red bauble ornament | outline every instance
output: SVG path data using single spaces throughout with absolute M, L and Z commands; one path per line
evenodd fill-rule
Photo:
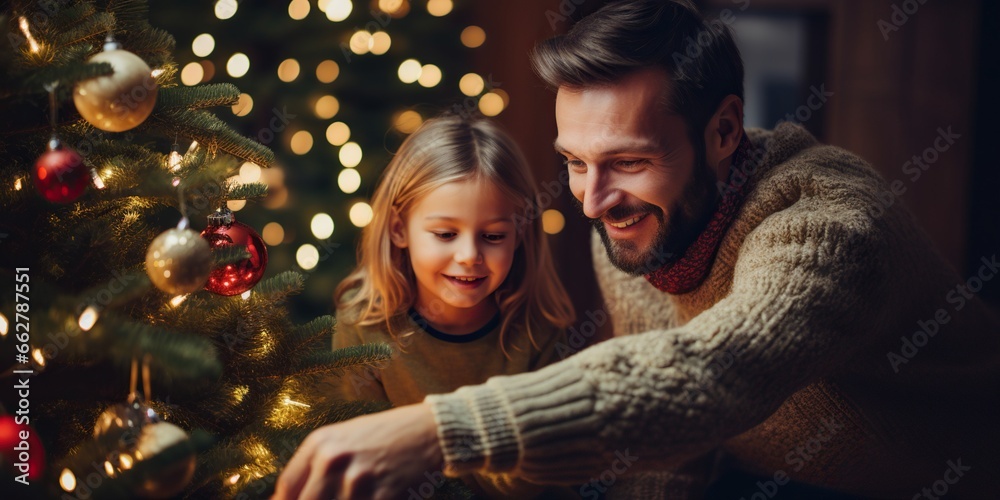
M 208 217 L 208 226 L 201 234 L 213 250 L 231 246 L 244 246 L 251 257 L 238 262 L 221 265 L 213 270 L 205 287 L 209 291 L 220 295 L 229 296 L 241 294 L 251 289 L 261 278 L 266 268 L 267 260 L 267 252 L 265 244 L 259 234 L 251 227 L 236 221 L 234 214 L 229 209 L 220 209 Z
M 91 176 L 80 155 L 71 149 L 62 147 L 54 137 L 49 144 L 49 150 L 42 154 L 37 161 L 34 172 L 35 185 L 41 194 L 50 202 L 67 203 L 74 201 L 82 194 L 90 182 Z
M 27 474 L 28 481 L 42 478 L 46 463 L 44 449 L 36 431 L 27 424 L 17 424 L 14 415 L 0 416 L 0 462 L 16 476 Z

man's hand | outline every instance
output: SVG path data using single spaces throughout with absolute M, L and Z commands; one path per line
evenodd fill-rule
M 279 477 L 273 499 L 340 499 L 363 498 L 390 499 L 404 497 L 407 489 L 412 487 L 425 473 L 441 470 L 443 463 L 435 422 L 430 407 L 426 404 L 417 404 L 358 418 L 345 422 L 326 426 L 313 431 L 302 443 Z

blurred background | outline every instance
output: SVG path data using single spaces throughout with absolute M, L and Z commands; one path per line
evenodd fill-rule
M 307 273 L 306 292 L 291 303 L 293 314 L 305 319 L 332 311 L 333 290 L 354 266 L 357 236 L 372 215 L 368 200 L 383 169 L 402 140 L 424 120 L 443 111 L 479 111 L 500 121 L 523 147 L 541 183 L 555 200 L 543 217 L 561 273 L 581 316 L 600 307 L 589 256 L 589 228 L 556 178 L 561 165 L 551 146 L 556 133 L 553 115 L 554 95 L 532 75 L 526 54 L 536 41 L 562 33 L 576 20 L 605 4 L 603 0 L 379 0 L 183 1 L 153 2 L 150 23 L 175 35 L 182 83 L 233 82 L 245 93 L 237 106 L 216 113 L 243 133 L 271 146 L 279 158 L 278 166 L 264 170 L 246 163 L 238 174 L 241 180 L 267 182 L 271 194 L 261 203 L 229 202 L 238 219 L 258 229 L 269 246 L 269 274 L 297 268 Z M 997 167 L 998 103 L 1000 28 L 1000 3 L 969 0 L 702 0 L 694 3 L 724 19 L 731 18 L 746 65 L 746 125 L 771 128 L 779 121 L 799 122 L 824 142 L 847 148 L 871 162 L 889 182 L 900 180 L 905 191 L 891 201 L 909 206 L 946 258 L 963 277 L 972 277 L 986 259 L 1000 252 L 1000 172 Z M 1000 304 L 1000 280 L 987 281 L 979 296 Z M 961 137 L 935 150 L 935 140 L 947 129 Z M 913 156 L 921 156 L 927 170 L 914 170 Z

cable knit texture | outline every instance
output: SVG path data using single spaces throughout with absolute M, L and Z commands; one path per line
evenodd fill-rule
M 707 278 L 693 291 L 675 295 L 658 291 L 642 277 L 627 276 L 612 267 L 595 236 L 595 269 L 617 336 L 537 372 L 492 378 L 485 384 L 427 398 L 436 416 L 448 471 L 453 474 L 474 470 L 508 471 L 537 482 L 581 483 L 614 468 L 621 451 L 636 457 L 626 474 L 672 470 L 694 458 L 721 448 L 738 467 L 769 477 L 780 471 L 793 480 L 858 494 L 910 498 L 939 479 L 955 478 L 954 465 L 967 467 L 948 493 L 971 498 L 1000 491 L 996 448 L 1000 441 L 995 421 L 1000 383 L 1000 321 L 980 300 L 956 290 L 965 280 L 948 267 L 899 201 L 886 207 L 877 196 L 889 187 L 867 164 L 847 151 L 819 144 L 800 126 L 785 123 L 773 131 L 748 130 L 751 141 L 765 152 L 738 216 L 724 236 Z M 995 266 L 996 256 L 983 256 L 981 277 Z

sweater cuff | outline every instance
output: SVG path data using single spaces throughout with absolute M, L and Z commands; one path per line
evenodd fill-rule
M 564 361 L 533 373 L 493 377 L 483 385 L 462 387 L 453 393 L 427 396 L 424 401 L 430 405 L 438 427 L 439 440 L 445 461 L 445 473 L 451 477 L 479 471 L 502 472 L 519 469 L 525 472 L 551 468 L 554 460 L 565 459 L 572 468 L 573 456 L 582 448 L 592 448 L 598 429 L 594 413 L 592 386 L 585 381 L 581 369 Z

